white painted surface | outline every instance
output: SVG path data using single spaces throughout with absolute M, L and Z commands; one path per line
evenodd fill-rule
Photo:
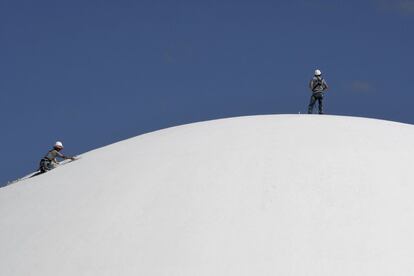
M 414 126 L 370 119 L 328 116 L 284 115 L 245 117 L 214 121 L 176 127 L 140 136 L 83 154 L 81 159 L 42 175 L 0 189 L 0 275 L 71 275 L 114 275 L 171 276 L 220 275 L 224 276 L 263 275 L 300 276 L 414 275 L 414 157 Z

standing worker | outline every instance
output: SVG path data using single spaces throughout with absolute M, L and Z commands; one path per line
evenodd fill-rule
M 315 103 L 318 101 L 318 104 L 319 114 L 323 114 L 323 100 L 324 92 L 328 90 L 328 86 L 326 82 L 322 77 L 321 71 L 318 68 L 315 72 L 314 76 L 310 82 L 309 86 L 312 92 L 312 94 L 308 108 L 308 114 L 312 114 Z

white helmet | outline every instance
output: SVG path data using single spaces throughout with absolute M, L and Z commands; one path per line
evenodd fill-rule
M 318 69 L 316 69 L 315 72 L 315 76 L 320 76 L 322 74 L 320 70 Z
M 62 142 L 58 141 L 57 141 L 54 146 L 55 147 L 63 148 L 63 146 Z

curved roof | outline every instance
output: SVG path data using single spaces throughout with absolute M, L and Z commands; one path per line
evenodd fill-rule
M 243 117 L 192 124 L 149 133 L 83 154 L 80 160 L 62 166 L 46 174 L 5 187 L 0 190 L 0 275 L 166 275 L 170 276 L 219 275 L 227 276 L 258 275 L 327 275 L 414 275 L 414 231 L 414 171 L 412 167 L 414 157 L 414 126 L 371 119 L 328 116 L 285 115 Z

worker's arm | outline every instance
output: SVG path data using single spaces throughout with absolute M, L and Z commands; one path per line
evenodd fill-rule
M 69 159 L 74 160 L 75 158 L 74 157 L 70 157 L 66 156 L 59 152 L 57 152 L 58 156 L 63 159 Z
M 326 91 L 330 88 L 329 87 L 325 80 L 323 80 L 324 87 L 324 91 Z

